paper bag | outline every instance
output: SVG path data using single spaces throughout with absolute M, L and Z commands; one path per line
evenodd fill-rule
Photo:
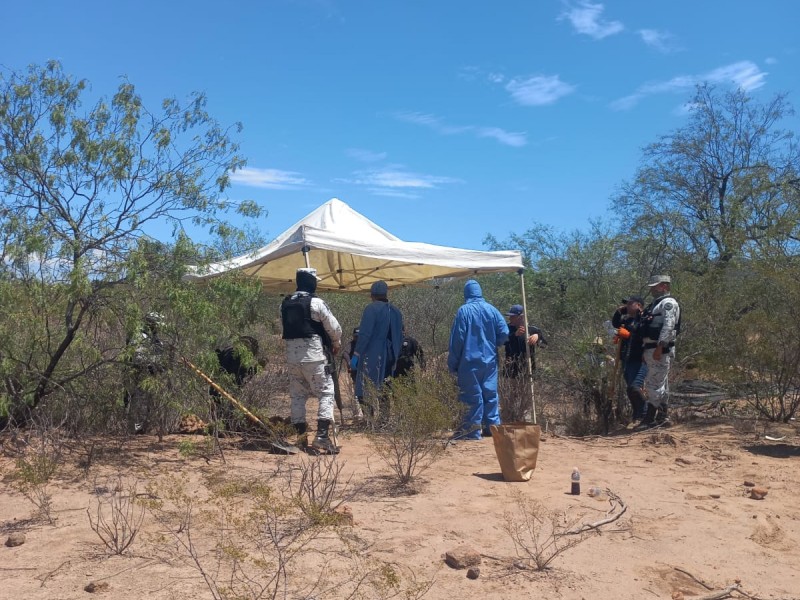
M 527 481 L 531 478 L 537 462 L 541 430 L 540 426 L 523 423 L 518 424 L 496 425 L 491 426 L 492 437 L 496 454 L 501 468 L 504 480 L 516 482 Z

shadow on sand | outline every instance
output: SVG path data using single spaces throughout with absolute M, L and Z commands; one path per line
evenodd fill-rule
M 795 457 L 800 457 L 800 446 L 782 443 L 774 443 L 770 444 L 756 444 L 745 446 L 745 450 L 757 455 L 783 459 Z

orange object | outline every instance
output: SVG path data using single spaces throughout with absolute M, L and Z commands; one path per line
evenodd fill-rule
M 620 337 L 618 338 L 624 339 L 626 340 L 630 338 L 631 334 L 631 332 L 627 330 L 624 326 L 622 326 L 618 328 L 618 333 L 616 334 Z

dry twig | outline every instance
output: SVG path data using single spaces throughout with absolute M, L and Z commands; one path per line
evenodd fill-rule
M 675 570 L 686 575 L 703 587 L 708 590 L 713 590 L 713 586 L 708 585 L 706 582 L 700 579 L 688 571 L 680 567 L 674 567 Z
M 627 510 L 628 506 L 619 496 L 607 488 L 605 491 L 609 497 L 609 501 L 611 508 L 606 514 L 605 518 L 593 523 L 585 523 L 561 533 L 561 535 L 576 535 L 591 530 L 597 529 L 602 526 L 613 522 L 619 519 Z
M 695 598 L 695 600 L 720 600 L 732 597 L 733 592 L 738 592 L 743 594 L 747 597 L 751 597 L 742 591 L 739 583 L 735 583 L 730 585 L 723 590 L 706 595 Z

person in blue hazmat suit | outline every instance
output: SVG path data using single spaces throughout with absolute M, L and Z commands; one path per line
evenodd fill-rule
M 377 281 L 370 287 L 371 303 L 365 307 L 358 329 L 359 335 L 351 361 L 351 369 L 356 369 L 355 393 L 360 402 L 364 399 L 365 387 L 365 378 L 371 381 L 376 390 L 380 390 L 386 379 L 392 375 L 397 361 L 400 356 L 403 339 L 403 319 L 400 310 L 388 301 L 388 287 L 385 281 Z
M 459 439 L 477 440 L 491 436 L 489 427 L 494 424 L 500 424 L 499 401 L 497 389 L 498 367 L 498 347 L 507 342 L 509 331 L 504 316 L 492 305 L 484 300 L 479 282 L 469 279 L 464 286 L 465 303 L 458 310 L 452 327 L 449 345 L 448 370 L 457 376 L 459 399 L 466 407 L 462 424 L 455 437 Z

